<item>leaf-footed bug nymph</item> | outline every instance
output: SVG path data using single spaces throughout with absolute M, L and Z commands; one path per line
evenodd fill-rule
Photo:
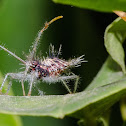
M 82 62 L 86 62 L 83 57 L 85 56 L 83 55 L 77 58 L 72 59 L 68 61 L 59 58 L 59 56 L 61 53 L 61 44 L 59 50 L 57 53 L 54 49 L 54 46 L 50 44 L 49 49 L 49 55 L 45 58 L 39 59 L 41 58 L 37 58 L 36 53 L 36 52 L 40 38 L 44 31 L 48 28 L 51 23 L 61 18 L 63 18 L 63 16 L 59 16 L 57 17 L 56 17 L 49 22 L 46 22 L 44 27 L 38 32 L 37 38 L 36 38 L 29 55 L 28 55 L 26 60 L 24 60 L 19 57 L 7 49 L 3 46 L 0 45 L 0 48 L 7 52 L 11 55 L 13 56 L 20 61 L 25 65 L 25 71 L 17 73 L 7 73 L 0 88 L 1 93 L 2 91 L 2 89 L 8 77 L 12 79 L 20 80 L 18 81 L 21 82 L 23 93 L 24 97 L 25 96 L 24 83 L 26 81 L 28 81 L 30 88 L 29 86 L 28 96 L 31 96 L 32 87 L 34 83 L 35 83 L 39 80 L 41 80 L 45 82 L 50 83 L 62 82 L 70 94 L 72 92 L 67 83 L 68 80 L 75 80 L 74 88 L 73 92 L 74 94 L 76 92 L 78 84 L 79 78 L 80 77 L 71 72 L 70 71 L 70 68 L 80 66 Z M 10 81 L 8 86 L 7 93 L 8 93 L 12 83 Z M 65 71 L 68 70 L 69 70 L 69 71 Z

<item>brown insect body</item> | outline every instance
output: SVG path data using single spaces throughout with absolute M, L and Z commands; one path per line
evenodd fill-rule
M 57 57 L 49 58 L 49 57 L 40 62 L 38 61 L 34 61 L 33 60 L 32 65 L 30 69 L 30 72 L 34 71 L 38 72 L 38 77 L 36 78 L 41 79 L 44 77 L 50 77 L 59 76 L 64 70 L 68 69 L 68 64 L 70 63 L 64 60 L 60 59 Z

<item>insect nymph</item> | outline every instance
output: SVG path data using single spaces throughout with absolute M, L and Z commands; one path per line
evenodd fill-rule
M 39 41 L 42 34 L 48 27 L 51 23 L 63 17 L 64 16 L 59 16 L 57 17 L 56 17 L 49 22 L 46 22 L 44 27 L 39 32 L 37 38 L 36 38 L 29 55 L 26 57 L 29 57 L 25 60 L 22 59 L 7 49 L 3 46 L 0 45 L 0 48 L 7 52 L 23 63 L 25 66 L 25 71 L 17 73 L 7 73 L 0 88 L 0 91 L 2 91 L 2 89 L 8 77 L 13 78 L 11 79 L 16 79 L 20 81 L 22 86 L 23 94 L 25 97 L 24 82 L 27 81 L 28 81 L 30 88 L 29 86 L 28 96 L 32 95 L 31 94 L 33 84 L 37 82 L 39 80 L 41 80 L 45 82 L 50 83 L 62 82 L 70 94 L 72 92 L 65 81 L 71 80 L 75 80 L 74 90 L 73 93 L 75 93 L 77 88 L 79 77 L 71 72 L 70 72 L 70 68 L 74 67 L 78 67 L 83 62 L 85 62 L 83 57 L 85 56 L 83 55 L 77 58 L 67 61 L 59 58 L 58 56 L 60 55 L 61 51 L 61 45 L 60 47 L 58 52 L 57 53 L 54 49 L 54 46 L 50 44 L 49 51 L 49 56 L 45 57 L 47 58 L 40 59 L 36 58 L 36 52 Z M 10 81 L 7 92 L 8 92 L 10 88 L 12 83 Z M 69 72 L 65 72 L 67 69 Z

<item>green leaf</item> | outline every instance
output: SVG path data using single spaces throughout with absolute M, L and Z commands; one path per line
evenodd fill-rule
M 8 96 L 6 95 L 0 96 L 0 102 L 1 100 L 0 108 L 0 112 L 3 113 L 13 114 L 24 115 L 44 116 L 50 116 L 60 118 L 65 117 L 63 116 L 68 115 L 82 109 L 89 107 L 92 114 L 99 114 L 99 112 L 103 111 L 104 107 L 107 109 L 109 107 L 113 104 L 118 100 L 120 99 L 120 97 L 126 93 L 126 79 L 113 83 L 112 84 L 100 87 L 91 90 L 80 92 L 81 93 L 62 95 L 58 95 L 52 96 L 54 95 L 48 96 L 30 96 L 32 97 L 25 96 L 27 97 L 21 96 Z M 95 109 L 92 108 L 95 106 Z
M 108 57 L 108 58 L 103 65 L 101 69 L 98 73 L 97 75 L 91 83 L 86 89 L 86 90 L 90 90 L 97 87 L 103 86 L 107 84 L 115 82 L 122 79 L 124 76 L 124 75 L 117 63 L 113 61 L 114 60 L 110 57 Z
M 75 6 L 77 7 L 90 9 L 100 11 L 112 12 L 114 10 L 122 10 L 126 11 L 126 1 L 124 0 L 110 0 L 112 1 L 108 0 L 52 0 L 56 3 L 59 3 L 69 5 Z
M 123 43 L 126 37 L 126 22 L 124 22 L 121 18 L 117 18 L 116 20 L 109 25 L 106 29 L 104 39 L 105 37 L 105 46 L 108 52 L 113 59 L 115 61 L 119 64 L 122 69 L 122 70 L 125 74 L 125 64 L 124 60 L 125 56 L 123 46 L 122 48 L 122 43 Z
M 7 114 L 9 113 L 5 114 L 0 113 L 0 125 L 3 126 L 22 126 L 22 123 L 20 117 L 15 115 L 9 115 Z M 0 84 L 1 84 L 4 78 L 3 79 L 1 72 L 0 74 Z M 6 87 L 7 89 L 7 83 L 6 83 L 4 88 Z M 11 89 L 10 94 L 13 94 Z M 1 105 L 1 101 L 0 103 Z M 6 90 L 4 90 L 4 91 L 5 91 Z
M 14 115 L 0 114 L 0 125 L 3 126 L 22 126 L 21 120 L 20 120 L 19 116 Z

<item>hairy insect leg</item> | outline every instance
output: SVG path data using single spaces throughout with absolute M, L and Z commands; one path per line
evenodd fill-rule
M 11 73 L 7 73 L 5 76 L 5 77 L 0 88 L 0 92 L 2 92 L 2 89 L 5 83 L 7 78 Z
M 33 80 L 32 82 L 31 80 L 30 85 L 29 91 L 27 96 L 31 96 L 32 87 L 33 83 Z
M 6 92 L 6 95 L 8 95 L 8 93 L 12 85 L 12 81 L 10 81 L 8 85 L 8 88 Z
M 65 81 L 61 79 L 61 80 L 69 93 L 72 94 L 72 93 L 70 89 Z
M 24 80 L 22 78 L 21 83 L 23 92 L 23 96 L 25 96 L 24 84 Z
M 18 72 L 20 73 L 8 73 L 6 74 L 2 84 L 0 88 L 0 92 L 2 92 L 2 90 L 6 81 L 9 75 L 12 79 L 22 80 L 23 76 L 24 76 L 22 72 Z M 9 84 L 8 88 L 8 92 L 11 86 L 11 84 Z
M 32 73 L 30 82 L 30 86 L 29 91 L 27 96 L 31 96 L 32 87 L 34 82 L 35 73 Z
M 69 87 L 68 87 L 66 82 L 64 81 L 67 80 L 71 80 L 75 79 L 75 81 L 73 93 L 75 93 L 77 89 L 78 86 L 79 76 L 75 75 L 70 75 L 72 76 L 64 76 L 57 78 L 62 81 L 64 85 L 70 94 L 72 93 Z
M 2 93 L 2 90 L 5 83 L 8 77 L 8 76 L 12 76 L 10 75 L 14 73 L 7 73 L 5 76 L 5 77 L 2 84 L 0 88 L 0 92 Z M 11 86 L 12 86 L 12 81 L 10 81 L 8 87 L 6 94 L 8 94 L 9 91 Z
M 26 64 L 26 68 L 24 72 L 24 75 L 21 81 L 22 88 L 23 94 L 24 97 L 25 95 L 24 84 L 24 80 L 26 76 L 30 66 Z
M 77 93 L 76 92 L 78 85 L 79 80 L 79 76 L 77 76 L 75 82 L 74 86 L 74 90 L 73 93 Z

